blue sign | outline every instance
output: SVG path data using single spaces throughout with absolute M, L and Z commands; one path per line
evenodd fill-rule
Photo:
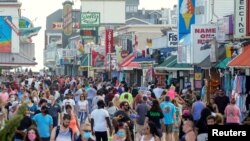
M 179 4 L 178 5 L 179 7 L 178 12 L 179 16 L 178 23 L 179 40 L 181 40 L 184 35 L 185 37 L 185 35 L 190 33 L 191 31 L 191 25 L 194 24 L 195 24 L 195 1 L 197 0 L 179 0 Z

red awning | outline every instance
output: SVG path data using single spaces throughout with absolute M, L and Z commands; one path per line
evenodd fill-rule
M 243 52 L 233 59 L 228 65 L 228 66 L 233 67 L 250 67 L 250 55 L 249 57 L 250 53 L 250 45 L 247 46 L 243 48 Z
M 135 59 L 135 57 L 133 53 L 129 54 L 119 65 L 120 67 L 124 67 L 128 65 L 130 63 Z
M 138 63 L 132 62 L 130 63 L 126 66 L 124 67 L 136 67 L 134 68 L 139 67 L 140 67 L 140 64 Z

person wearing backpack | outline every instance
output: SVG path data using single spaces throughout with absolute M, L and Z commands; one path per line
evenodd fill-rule
M 51 135 L 50 141 L 74 141 L 74 135 L 72 130 L 69 126 L 70 120 L 71 120 L 71 116 L 69 115 L 65 115 L 64 114 L 63 119 L 62 125 L 60 125 L 56 127 L 53 128 Z

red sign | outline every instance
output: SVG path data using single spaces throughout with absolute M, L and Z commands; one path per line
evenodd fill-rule
M 52 29 L 55 30 L 59 30 L 63 29 L 63 23 L 61 22 L 56 22 L 52 23 Z M 73 23 L 73 28 L 80 29 L 80 25 L 79 22 L 75 22 L 77 23 Z
M 113 41 L 113 30 L 111 29 L 106 29 L 105 34 L 105 50 L 106 56 L 109 52 L 110 53 L 114 52 Z

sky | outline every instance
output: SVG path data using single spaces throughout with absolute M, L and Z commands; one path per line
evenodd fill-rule
M 34 24 L 34 26 L 41 26 L 42 28 L 37 36 L 33 37 L 32 39 L 35 44 L 35 52 L 36 62 L 39 64 L 34 67 L 30 68 L 34 71 L 38 71 L 44 67 L 43 64 L 43 58 L 44 40 L 45 34 L 44 36 L 46 25 L 46 17 L 58 9 L 62 9 L 62 2 L 66 1 L 64 0 L 19 0 L 22 4 L 21 10 L 22 12 L 22 16 L 24 16 L 30 19 Z M 143 8 L 152 10 L 155 9 L 168 8 L 172 8 L 174 4 L 177 4 L 177 0 L 140 0 L 140 4 L 139 9 Z M 80 7 L 80 0 L 73 0 L 75 1 L 74 8 L 79 9 Z

